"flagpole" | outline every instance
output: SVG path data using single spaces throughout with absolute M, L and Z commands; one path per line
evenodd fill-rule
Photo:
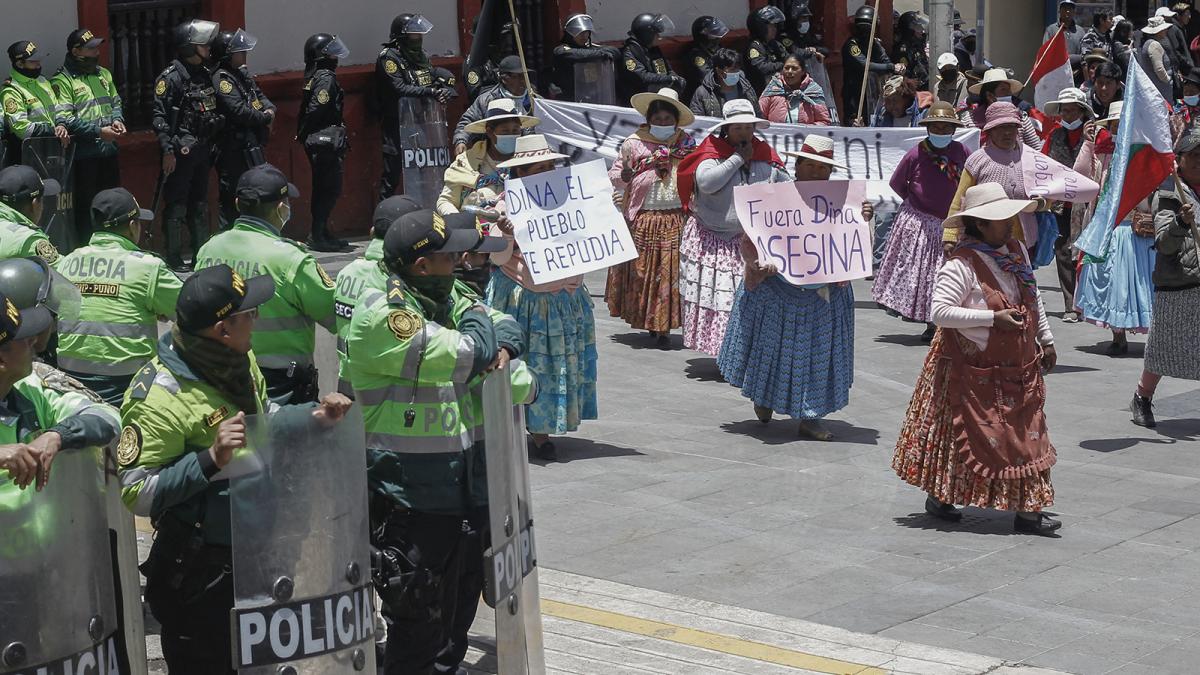
M 508 0 L 508 4 L 510 12 L 518 55 L 521 61 L 530 102 L 529 116 L 534 116 L 535 95 L 530 80 L 521 37 L 519 23 L 515 10 L 513 0 Z
M 1028 86 L 1034 72 L 1036 72 L 1039 65 L 1048 53 L 1048 50 L 1041 54 L 1031 69 L 1030 73 L 1022 87 L 1023 89 Z M 1058 30 L 1047 44 L 1057 38 L 1063 29 L 1063 25 L 1061 23 Z
M 876 6 L 872 15 L 872 21 L 869 40 L 865 56 L 863 79 L 860 89 L 860 94 L 857 111 L 857 119 L 863 120 L 864 126 L 867 121 L 863 116 L 863 107 L 865 100 L 865 95 L 869 78 L 872 77 L 870 70 L 871 61 L 878 17 L 878 8 L 879 2 L 876 0 Z

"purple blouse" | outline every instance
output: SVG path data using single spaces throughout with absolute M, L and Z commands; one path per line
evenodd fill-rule
M 890 186 L 900 197 L 903 202 L 924 213 L 941 218 L 945 218 L 958 187 L 958 176 L 963 170 L 968 154 L 964 146 L 955 140 L 941 152 L 957 167 L 952 180 L 935 162 L 931 156 L 922 150 L 919 144 L 908 151 L 897 166 L 890 181 Z

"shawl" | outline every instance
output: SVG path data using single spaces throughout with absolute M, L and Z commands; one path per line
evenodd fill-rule
M 818 105 L 827 105 L 825 98 L 824 90 L 806 73 L 805 78 L 796 89 L 789 90 L 784 83 L 781 74 L 774 75 L 764 88 L 761 97 L 780 96 L 787 97 L 789 108 L 794 109 L 802 102 Z
M 680 200 L 684 210 L 688 210 L 694 192 L 696 170 L 702 162 L 709 159 L 726 160 L 735 153 L 734 147 L 724 140 L 714 135 L 709 135 L 695 150 L 679 163 L 677 177 L 677 183 Z M 752 141 L 752 151 L 751 161 L 765 161 L 782 170 L 786 170 L 784 163 L 774 149 L 768 144 L 755 137 Z

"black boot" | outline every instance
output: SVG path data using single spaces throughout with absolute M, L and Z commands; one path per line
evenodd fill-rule
M 170 268 L 177 272 L 190 272 L 192 268 L 184 263 L 182 255 L 182 236 L 187 216 L 186 206 L 181 204 L 169 204 L 164 211 L 163 222 L 163 228 L 166 242 L 164 259 Z
M 1156 428 L 1156 421 L 1152 409 L 1152 402 L 1150 398 L 1144 397 L 1136 393 L 1131 402 L 1129 408 L 1133 416 L 1132 420 L 1134 424 L 1148 428 Z
M 1057 520 L 1039 512 L 1035 514 L 1029 514 L 1035 517 L 1025 517 L 1019 513 L 1014 516 L 1014 530 L 1019 533 L 1032 534 L 1043 536 L 1048 536 L 1060 528 L 1062 524 L 1061 521 Z
M 204 202 L 197 202 L 190 205 L 188 211 L 188 225 L 190 233 L 192 250 L 192 264 L 193 268 L 199 262 L 197 258 L 199 250 L 208 239 L 210 234 L 210 229 L 208 217 L 208 205 Z

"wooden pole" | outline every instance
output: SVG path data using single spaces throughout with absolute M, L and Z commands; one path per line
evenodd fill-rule
M 534 104 L 535 95 L 528 72 L 528 67 L 525 58 L 521 36 L 519 21 L 515 9 L 513 0 L 508 0 L 508 4 L 513 27 L 515 41 L 524 72 L 524 76 L 530 101 L 530 106 L 529 115 L 534 116 Z
M 862 84 L 860 88 L 860 95 L 857 110 L 857 119 L 863 120 L 865 126 L 866 121 L 863 117 L 863 106 L 865 102 L 865 95 L 867 86 L 871 75 L 870 68 L 876 30 L 878 19 L 878 8 L 879 2 L 876 0 L 872 21 L 869 40 L 865 54 L 866 58 L 864 68 Z
M 1028 86 L 1029 82 L 1032 77 L 1032 73 L 1035 72 L 1048 53 L 1048 50 L 1041 54 L 1031 69 L 1030 73 L 1023 85 L 1023 89 Z M 1058 37 L 1058 34 L 1062 32 L 1063 28 L 1061 23 L 1058 30 L 1053 37 L 1052 35 L 1051 41 Z

